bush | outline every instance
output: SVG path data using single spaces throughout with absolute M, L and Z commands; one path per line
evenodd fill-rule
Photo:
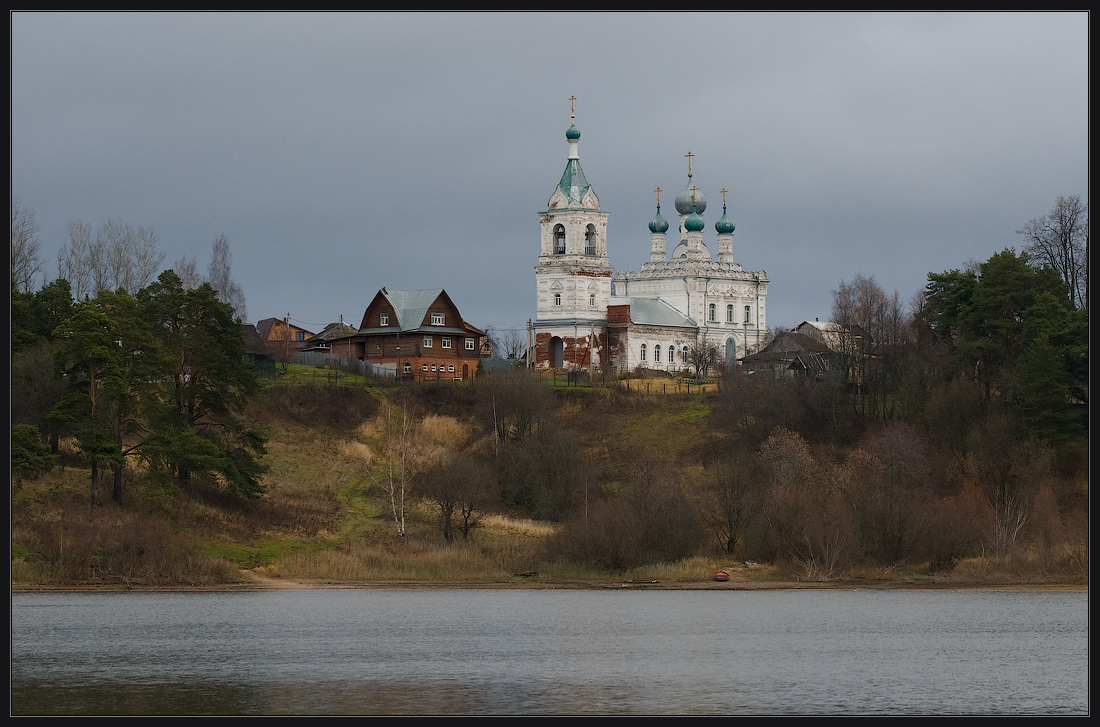
M 11 452 L 12 470 L 14 475 L 32 476 L 48 472 L 56 465 L 58 457 L 52 454 L 49 447 L 43 443 L 39 431 L 36 427 L 25 424 L 16 424 L 11 431 Z

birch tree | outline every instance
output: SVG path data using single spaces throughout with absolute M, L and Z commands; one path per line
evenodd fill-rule
M 31 292 L 35 279 L 41 274 L 39 229 L 33 211 L 13 198 L 11 209 L 11 278 L 12 290 L 25 293 Z
M 1028 253 L 1032 264 L 1045 265 L 1057 271 L 1068 287 L 1074 306 L 1080 309 L 1088 309 L 1088 242 L 1089 232 L 1088 207 L 1077 195 L 1067 197 L 1059 196 L 1051 210 L 1046 215 L 1030 220 L 1019 232 L 1025 239 L 1024 251 Z

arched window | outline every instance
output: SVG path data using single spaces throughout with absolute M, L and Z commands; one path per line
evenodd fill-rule
M 654 345 L 654 362 L 659 363 L 661 360 L 661 345 Z
M 557 225 L 554 232 L 555 238 L 555 254 L 564 254 L 566 250 L 565 241 L 565 231 L 563 225 Z
M 669 345 L 668 350 L 668 359 L 669 363 L 675 363 L 675 349 L 673 345 Z
M 586 229 L 585 236 L 585 255 L 596 255 L 596 243 L 597 242 L 596 233 L 594 225 L 589 224 Z
M 411 365 L 409 362 L 405 362 L 403 366 L 403 372 L 407 374 L 407 373 L 411 373 Z
M 746 325 L 751 323 L 751 306 L 747 305 L 744 308 L 744 322 Z
M 646 360 L 646 356 L 647 348 L 646 344 L 641 344 L 640 351 L 640 361 L 645 362 Z
M 733 304 L 728 304 L 726 308 L 726 323 L 735 323 L 734 314 L 734 308 Z
M 562 302 L 562 297 L 560 293 L 555 293 L 554 296 L 554 305 L 557 306 L 561 306 Z
M 589 294 L 589 305 L 594 307 L 596 304 L 596 298 L 595 294 Z
M 689 350 L 687 346 L 682 347 L 682 357 L 681 361 L 684 363 L 689 363 Z
M 708 307 L 708 321 L 712 322 L 716 322 L 716 304 L 712 303 Z

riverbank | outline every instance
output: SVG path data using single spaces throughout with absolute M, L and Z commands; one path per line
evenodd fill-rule
M 45 585 L 25 583 L 12 583 L 12 593 L 54 592 L 238 592 L 288 590 L 620 590 L 731 590 L 739 591 L 772 590 L 970 590 L 1020 592 L 1088 592 L 1088 584 L 1058 583 L 982 583 L 932 579 L 916 581 L 882 579 L 876 580 L 860 579 L 825 581 L 704 581 L 676 582 L 619 580 L 544 580 L 523 578 L 508 582 L 436 581 L 387 581 L 347 582 L 292 580 L 272 577 L 245 570 L 239 582 L 206 585 L 146 586 L 135 583 L 66 585 Z

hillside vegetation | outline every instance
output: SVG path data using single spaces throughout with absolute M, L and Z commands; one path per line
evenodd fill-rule
M 851 447 L 799 433 L 809 415 L 823 382 L 726 379 L 718 391 L 650 396 L 621 386 L 559 387 L 524 372 L 466 383 L 395 385 L 295 366 L 290 372 L 264 388 L 245 411 L 250 425 L 267 437 L 262 498 L 234 497 L 217 479 L 169 482 L 137 467 L 127 468 L 121 500 L 90 505 L 87 467 L 68 442 L 62 441 L 60 466 L 45 474 L 12 482 L 12 581 L 44 585 L 177 586 L 248 582 L 248 572 L 271 578 L 310 582 L 563 583 L 606 580 L 692 584 L 711 581 L 717 568 L 729 570 L 734 581 L 880 579 L 950 583 L 1085 583 L 1087 578 L 1087 476 L 1036 443 L 963 452 L 939 451 L 930 435 L 898 421 L 870 427 Z M 989 488 L 999 463 L 1020 497 L 1019 529 L 1008 533 Z M 754 412 L 753 401 L 768 401 L 767 409 Z

